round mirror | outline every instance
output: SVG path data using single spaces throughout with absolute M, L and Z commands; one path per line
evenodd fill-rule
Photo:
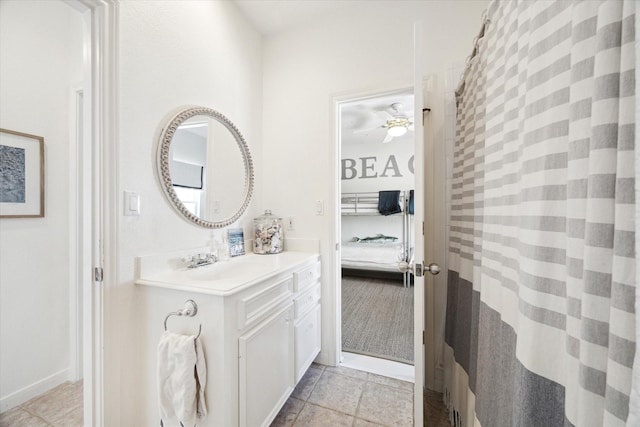
M 164 191 L 172 205 L 188 220 L 200 226 L 208 228 L 217 228 L 224 227 L 236 221 L 247 208 L 253 189 L 253 166 L 247 144 L 240 132 L 230 120 L 215 110 L 203 107 L 193 107 L 182 111 L 173 117 L 161 133 L 158 150 L 158 171 Z

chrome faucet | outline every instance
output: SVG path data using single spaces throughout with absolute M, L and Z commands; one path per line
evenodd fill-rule
M 217 260 L 217 256 L 212 253 L 201 253 L 186 257 L 184 260 L 187 264 L 187 268 L 196 268 L 208 265 L 214 264 Z

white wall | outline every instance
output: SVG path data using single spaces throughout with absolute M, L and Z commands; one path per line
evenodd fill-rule
M 69 343 L 70 290 L 69 257 L 70 174 L 75 168 L 69 164 L 70 119 L 73 89 L 82 83 L 82 20 L 80 14 L 60 1 L 6 1 L 0 2 L 0 127 L 45 137 L 45 217 L 24 219 L 0 218 L 0 411 L 4 411 L 68 379 L 70 362 Z
M 332 98 L 413 86 L 413 22 L 421 19 L 423 26 L 423 67 L 425 74 L 432 77 L 432 98 L 427 106 L 432 108 L 434 138 L 438 151 L 441 182 L 438 191 L 440 199 L 444 201 L 444 100 L 444 87 L 448 64 L 465 59 L 471 53 L 473 40 L 481 26 L 481 15 L 489 1 L 390 1 L 358 2 L 352 7 L 344 8 L 329 19 L 304 24 L 297 29 L 265 39 L 264 54 L 264 72 L 263 197 L 273 211 L 282 216 L 296 216 L 297 228 L 289 236 L 321 239 L 323 266 L 323 297 L 330 295 L 334 286 L 328 264 L 334 252 L 329 243 L 332 237 L 331 211 L 322 216 L 315 216 L 315 200 L 323 200 L 326 207 L 330 207 L 334 177 L 331 172 L 333 167 L 332 149 L 334 138 Z M 321 361 L 329 361 L 327 350 L 333 348 L 327 333 L 332 327 L 332 312 L 329 304 L 323 304 L 323 336 Z M 436 281 L 437 288 L 443 290 L 447 275 L 439 275 Z M 440 214 L 444 217 L 444 204 Z
M 139 337 L 147 335 L 134 313 L 146 303 L 137 297 L 134 282 L 134 257 L 147 254 L 160 253 L 205 246 L 210 242 L 211 231 L 197 227 L 178 216 L 165 198 L 155 172 L 157 142 L 161 127 L 176 108 L 189 105 L 200 105 L 218 110 L 235 123 L 247 141 L 254 159 L 261 159 L 262 107 L 262 63 L 260 35 L 245 21 L 231 1 L 128 1 L 119 4 L 119 172 L 119 189 L 139 192 L 141 199 L 141 216 L 119 216 L 118 245 L 118 317 L 111 320 L 111 326 L 120 334 L 107 350 L 105 359 L 116 375 L 106 378 L 106 425 L 157 425 L 156 392 L 144 367 L 156 360 L 140 358 Z M 256 191 L 249 209 L 234 227 L 243 226 L 247 235 L 253 218 L 261 211 L 262 174 L 259 161 L 255 161 Z M 185 301 L 177 299 L 175 309 L 180 309 Z M 157 328 L 162 328 L 162 319 L 158 319 Z

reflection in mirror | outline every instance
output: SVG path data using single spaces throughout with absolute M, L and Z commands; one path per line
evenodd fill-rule
M 252 162 L 245 141 L 232 123 L 225 117 L 213 110 L 199 107 L 186 110 L 176 116 L 165 130 L 160 140 L 159 157 L 159 173 L 163 181 L 165 192 L 174 205 L 186 218 L 199 225 L 211 228 L 222 227 L 235 221 L 246 208 L 253 188 Z

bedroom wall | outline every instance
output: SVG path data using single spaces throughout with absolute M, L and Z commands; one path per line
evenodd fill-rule
M 371 142 L 372 141 L 343 143 L 341 147 L 341 193 L 376 192 L 386 190 L 394 190 L 407 191 L 414 188 L 413 159 L 414 148 L 413 133 L 409 132 L 401 137 L 396 137 L 391 143 Z M 397 237 L 401 242 L 403 238 L 403 225 L 402 215 L 387 216 L 342 216 L 341 221 L 341 242 L 351 242 L 355 236 L 361 238 L 378 234 Z
M 432 76 L 431 99 L 433 129 L 442 182 L 438 184 L 439 200 L 444 200 L 444 127 L 445 119 L 443 93 L 448 64 L 465 59 L 471 52 L 472 42 L 480 27 L 482 13 L 489 1 L 377 1 L 356 3 L 353 7 L 342 8 L 339 14 L 305 23 L 297 28 L 265 39 L 263 68 L 264 72 L 264 131 L 263 135 L 264 199 L 272 210 L 282 216 L 295 216 L 297 223 L 296 230 L 288 232 L 288 236 L 320 239 L 323 264 L 323 297 L 332 296 L 334 284 L 330 261 L 335 258 L 335 249 L 329 245 L 333 235 L 332 203 L 335 132 L 334 99 L 413 86 L 413 23 L 420 19 L 423 24 L 423 67 L 426 76 Z M 335 348 L 328 331 L 335 329 L 335 311 L 326 302 L 323 306 L 323 334 L 321 362 L 330 363 Z M 325 215 L 316 215 L 316 200 L 324 201 Z M 446 279 L 441 275 L 436 278 L 436 287 L 443 290 Z M 438 305 L 443 306 L 447 300 L 442 298 Z
M 107 416 L 106 425 L 157 426 L 157 401 L 154 387 L 155 357 L 147 357 L 153 349 L 140 349 L 140 338 L 149 332 L 136 326 L 143 324 L 135 316 L 144 301 L 137 298 L 134 282 L 134 260 L 136 256 L 207 246 L 211 239 L 212 230 L 197 227 L 180 217 L 165 198 L 155 172 L 157 143 L 162 126 L 176 108 L 193 105 L 205 106 L 217 110 L 233 121 L 247 141 L 254 161 L 256 184 L 254 196 L 247 211 L 233 226 L 249 230 L 253 219 L 260 214 L 263 180 L 260 162 L 262 133 L 262 43 L 260 35 L 244 18 L 233 3 L 228 1 L 119 1 L 119 140 L 120 152 L 118 160 L 119 191 L 130 190 L 141 195 L 141 216 L 120 216 L 118 235 L 118 317 L 112 320 L 114 329 L 119 332 L 118 343 L 104 355 L 110 366 L 119 368 L 116 375 L 106 378 Z
M 347 143 L 341 145 L 341 186 L 342 192 L 376 192 L 382 190 L 404 190 L 413 189 L 414 183 L 414 176 L 413 172 L 414 164 L 413 158 L 414 148 L 413 133 L 409 132 L 403 136 L 395 138 L 391 143 Z

